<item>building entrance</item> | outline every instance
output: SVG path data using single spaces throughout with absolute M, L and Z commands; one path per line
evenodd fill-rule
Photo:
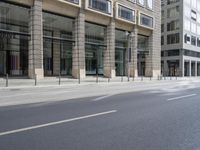
M 86 74 L 89 75 L 103 75 L 103 52 L 105 48 L 106 47 L 95 45 L 86 44 Z
M 125 74 L 125 55 L 126 49 L 122 48 L 116 48 L 115 57 L 115 62 L 116 72 L 116 76 L 124 76 Z

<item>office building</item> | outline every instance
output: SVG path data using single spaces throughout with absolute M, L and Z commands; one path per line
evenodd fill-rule
M 0 2 L 0 75 L 8 74 L 11 76 L 26 76 L 30 78 L 42 78 L 45 76 L 56 76 L 60 74 L 64 76 L 71 76 L 75 78 L 85 78 L 86 76 L 99 74 L 105 77 L 126 76 L 156 76 L 160 75 L 161 65 L 160 66 L 161 59 L 160 55 L 161 51 L 160 39 L 161 35 L 161 5 L 160 0 L 70 0 L 5 0 Z

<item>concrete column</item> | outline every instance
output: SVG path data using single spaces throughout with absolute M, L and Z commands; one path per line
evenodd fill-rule
M 131 56 L 130 71 L 130 76 L 133 77 L 138 77 L 138 73 L 137 62 L 138 62 L 137 58 L 137 54 L 138 38 L 138 30 L 136 26 L 134 26 L 133 33 L 132 32 L 133 37 L 131 43 L 131 47 L 132 51 L 130 52 L 132 52 Z
M 180 73 L 179 76 L 184 77 L 186 75 L 184 74 L 185 68 L 185 62 L 184 64 L 185 60 L 182 58 L 179 59 L 180 63 L 179 68 Z
M 80 74 L 80 78 L 85 78 L 86 73 L 85 70 L 85 11 L 81 8 L 77 18 L 75 20 L 75 45 L 72 52 L 72 76 L 75 78 L 79 78 L 79 74 Z
M 189 77 L 191 77 L 192 73 L 191 75 L 192 70 L 191 72 L 192 68 L 191 70 L 192 66 L 191 67 L 192 64 L 190 59 L 189 62 Z
M 60 73 L 60 47 L 61 43 L 59 42 L 54 42 L 53 45 L 53 75 L 59 75 Z M 53 34 L 54 37 L 60 37 L 60 31 L 55 31 Z
M 161 38 L 160 39 L 161 35 L 161 9 L 160 0 L 158 1 L 154 1 L 154 7 L 156 8 L 154 12 L 154 22 L 156 22 L 152 31 L 152 33 L 150 37 L 149 38 L 149 55 L 147 57 L 146 62 L 146 66 L 145 75 L 147 76 L 151 76 L 155 77 L 160 76 L 161 72 Z
M 107 77 L 111 77 L 109 78 L 115 77 L 116 73 L 115 72 L 115 23 L 113 19 L 111 19 L 111 21 L 109 25 L 108 24 L 107 29 L 106 38 L 107 48 L 104 52 L 104 76 Z
M 34 0 L 33 3 L 33 5 L 30 12 L 30 19 L 29 28 L 29 32 L 31 35 L 31 39 L 29 42 L 29 58 L 28 71 L 28 75 L 30 78 L 34 78 L 35 76 L 39 79 L 44 77 L 43 62 L 43 35 L 42 10 L 42 0 Z
M 197 78 L 198 70 L 197 61 L 195 61 L 195 75 Z

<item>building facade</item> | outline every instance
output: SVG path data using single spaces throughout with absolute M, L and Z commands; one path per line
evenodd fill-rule
M 162 20 L 161 30 L 162 34 L 161 38 L 162 52 L 161 51 L 162 59 L 161 65 L 162 74 L 166 76 L 200 76 L 200 0 L 162 0 L 161 4 L 162 8 L 162 12 L 161 16 Z
M 161 51 L 160 39 L 161 21 L 161 5 L 160 0 L 70 0 L 6 0 L 0 2 L 0 75 L 8 74 L 14 76 L 27 76 L 31 78 L 42 78 L 45 76 L 55 76 L 60 75 L 71 76 L 75 78 L 83 78 L 89 75 L 94 75 L 98 74 L 106 77 L 125 76 L 156 76 L 160 75 L 161 65 L 160 66 L 161 59 L 160 55 Z

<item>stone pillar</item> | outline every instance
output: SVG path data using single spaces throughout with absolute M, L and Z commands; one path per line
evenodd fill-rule
M 57 41 L 53 43 L 53 75 L 59 75 L 60 73 L 60 53 L 61 43 Z M 60 37 L 60 31 L 55 31 L 53 34 L 54 37 Z
M 72 76 L 75 78 L 79 78 L 79 74 L 80 74 L 80 78 L 85 78 L 85 73 L 86 75 L 85 68 L 85 13 L 83 9 L 81 8 L 77 18 L 75 20 L 75 46 L 73 47 L 72 56 Z
M 137 26 L 134 26 L 133 33 L 132 32 L 133 37 L 131 43 L 131 47 L 132 51 L 130 52 L 132 52 L 131 56 L 130 71 L 130 76 L 133 77 L 138 77 L 138 71 L 137 64 L 138 62 L 137 55 L 138 39 L 138 31 Z
M 29 54 L 28 61 L 29 59 L 28 70 L 28 76 L 31 78 L 35 78 L 35 74 L 38 80 L 44 77 L 43 62 L 43 35 L 42 10 L 42 0 L 34 0 L 33 3 L 30 13 L 29 32 L 31 36 L 31 38 L 29 42 L 29 49 L 28 56 Z
M 195 75 L 197 78 L 198 70 L 197 61 L 195 61 Z
M 161 35 L 161 9 L 160 0 L 156 1 L 155 0 L 153 6 L 155 7 L 154 16 L 155 16 L 154 19 L 155 25 L 154 23 L 154 28 L 150 37 L 149 38 L 149 54 L 146 59 L 146 67 L 145 74 L 146 76 L 150 76 L 155 77 L 160 76 L 161 72 L 161 38 L 160 39 Z
M 111 19 L 111 21 L 109 25 L 108 24 L 107 29 L 106 38 L 107 48 L 104 52 L 104 76 L 107 77 L 111 77 L 109 78 L 115 77 L 115 23 L 113 19 Z
M 192 65 L 191 67 L 192 64 L 190 59 L 189 61 L 189 77 L 191 77 L 192 73 L 191 75 L 192 69 Z

